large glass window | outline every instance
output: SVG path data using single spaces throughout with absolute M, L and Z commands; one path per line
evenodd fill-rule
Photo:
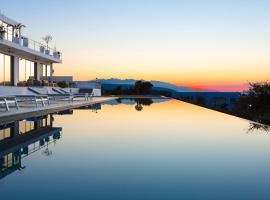
M 19 122 L 19 132 L 20 134 L 24 134 L 35 129 L 35 123 L 34 121 L 30 121 L 24 120 Z M 49 115 L 44 118 L 39 120 L 40 124 L 40 128 L 46 127 L 51 125 L 51 119 Z
M 0 158 L 1 160 L 0 165 L 1 163 L 0 167 L 0 171 L 3 171 L 7 169 L 8 168 L 13 167 L 11 166 L 16 165 L 20 163 L 20 159 L 19 156 L 13 153 L 10 153 Z
M 6 28 L 7 32 L 7 40 L 12 41 L 13 39 L 13 27 L 11 26 L 7 26 L 7 30 Z
M 20 59 L 19 64 L 19 80 L 20 82 L 24 81 L 28 81 L 30 79 L 28 78 L 33 78 L 34 76 L 34 62 L 29 61 L 24 59 Z
M 13 28 L 12 26 L 5 23 L 1 21 L 0 22 L 0 26 L 1 26 L 3 27 L 5 31 L 3 39 L 7 40 L 12 41 L 13 37 Z
M 19 132 L 20 134 L 24 134 L 32 130 L 34 130 L 34 122 L 32 121 L 20 121 L 19 124 Z
M 47 66 L 44 64 L 42 64 L 42 75 L 43 77 L 47 77 Z
M 0 130 L 0 141 L 10 137 L 11 135 L 11 129 L 9 128 L 4 129 Z
M 10 72 L 11 68 L 10 63 L 10 56 L 4 55 L 5 54 L 0 54 L 0 85 L 9 85 L 11 84 L 10 79 Z
M 47 76 L 50 76 L 51 72 L 51 68 L 49 64 L 47 67 Z

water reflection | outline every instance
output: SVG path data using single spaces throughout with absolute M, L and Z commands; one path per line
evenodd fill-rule
M 270 126 L 254 122 L 250 122 L 249 125 L 247 132 L 250 133 L 258 132 L 258 130 L 261 132 L 268 133 L 266 134 L 270 133 Z
M 242 112 L 244 111 L 239 103 L 240 96 L 241 94 L 237 92 L 184 92 L 182 93 L 177 95 L 175 98 L 180 100 L 200 106 L 204 107 L 218 111 L 232 115 L 237 116 L 254 121 L 268 125 L 270 125 L 270 119 L 267 119 L 265 113 L 269 113 L 270 111 L 267 111 L 267 107 L 260 110 L 256 113 Z
M 6 130 L 2 137 L 6 145 L 0 145 L 1 160 L 1 177 L 7 177 L 0 182 L 1 197 L 4 199 L 9 197 L 12 192 L 12 199 L 47 199 L 49 195 L 39 195 L 44 193 L 44 189 L 49 187 L 50 199 L 141 199 L 145 196 L 149 199 L 217 199 L 257 199 L 258 192 L 268 198 L 270 194 L 268 185 L 270 181 L 269 166 L 270 136 L 262 134 L 262 129 L 253 129 L 255 134 L 246 134 L 249 123 L 244 120 L 180 101 L 172 100 L 162 103 L 155 103 L 155 99 L 146 102 L 133 100 L 121 99 L 111 103 L 119 106 L 112 106 L 105 103 L 63 112 L 35 119 L 22 120 L 17 135 L 22 139 L 12 139 L 10 131 Z M 65 136 L 57 146 L 49 145 L 61 137 L 61 131 L 57 131 L 52 135 L 51 130 L 57 126 L 63 128 Z M 35 130 L 35 121 L 45 126 L 35 131 L 38 134 L 29 134 Z M 143 112 L 137 112 L 134 108 L 137 104 L 144 107 Z M 39 153 L 33 154 L 25 159 L 23 157 L 35 152 L 33 146 L 38 150 L 42 147 Z M 14 124 L 7 124 L 4 129 L 14 127 Z M 8 163 L 4 159 L 9 160 L 10 166 L 2 163 Z M 31 192 L 24 192 L 31 186 Z M 24 168 L 23 173 L 15 173 Z M 14 142 L 7 145 L 7 140 Z M 12 153 L 9 159 L 5 157 Z
M 113 105 L 117 105 L 121 104 L 130 105 L 134 105 L 135 110 L 140 111 L 142 111 L 144 106 L 150 106 L 151 104 L 164 102 L 170 100 L 169 98 L 136 98 L 128 99 L 124 98 L 122 99 L 118 98 L 120 99 L 109 101 L 102 104 Z
M 233 111 L 233 108 L 235 104 L 240 97 L 240 93 L 236 92 L 183 92 L 178 94 L 175 98 L 178 99 L 201 106 L 213 109 L 224 112 L 228 112 Z
M 44 116 L 33 118 L 29 118 L 24 120 L 18 121 L 12 123 L 2 124 L 0 127 L 0 179 L 1 179 L 14 172 L 26 168 L 22 164 L 22 159 L 38 151 L 42 150 L 42 155 L 47 156 L 51 156 L 53 153 L 51 149 L 49 148 L 50 144 L 54 143 L 61 138 L 61 134 L 62 128 L 58 127 L 53 127 L 54 117 L 56 115 L 73 115 L 73 110 L 64 110 Z M 90 110 L 96 113 L 99 110 L 101 110 L 101 103 L 91 105 L 78 108 L 75 110 Z
M 152 99 L 135 99 L 136 103 L 135 109 L 138 111 L 142 111 L 143 109 L 143 105 L 148 106 L 150 106 L 152 103 L 153 105 L 153 103 Z
M 49 115 L 31 119 L 27 119 L 20 121 L 18 121 L 0 126 L 0 179 L 1 179 L 14 172 L 26 168 L 22 164 L 22 159 L 44 148 L 42 154 L 47 156 L 52 155 L 52 151 L 49 149 L 49 145 L 57 140 L 61 138 L 61 128 L 57 128 L 53 127 L 53 123 L 54 119 L 52 115 Z
M 99 110 L 101 110 L 101 104 L 99 103 L 95 104 L 94 104 L 86 106 L 81 107 L 76 109 L 77 110 L 91 110 L 96 113 L 98 113 Z

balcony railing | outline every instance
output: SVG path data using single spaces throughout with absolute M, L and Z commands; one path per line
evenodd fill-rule
M 61 52 L 60 52 L 55 49 L 53 49 L 48 46 L 41 43 L 28 38 L 28 37 L 23 36 L 19 37 L 14 36 L 14 34 L 12 30 L 2 27 L 1 26 L 0 33 L 0 40 L 6 40 L 19 45 L 23 47 L 25 47 L 43 54 L 46 55 L 50 56 L 56 59 L 62 60 L 62 56 Z

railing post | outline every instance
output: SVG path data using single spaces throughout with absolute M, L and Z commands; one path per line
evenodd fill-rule
M 18 101 L 17 103 L 17 98 L 15 96 L 14 100 L 15 104 L 17 110 L 19 110 Z
M 70 102 L 73 102 L 74 98 L 73 99 L 73 95 L 70 95 Z
M 48 97 L 47 95 L 47 102 L 49 106 L 50 104 L 49 95 Z
M 37 108 L 38 106 L 37 97 L 35 96 L 34 98 L 36 106 Z
M 45 107 L 44 100 L 42 96 L 39 98 L 41 98 L 41 102 L 43 107 Z
M 4 100 L 6 111 L 9 111 L 10 110 L 8 104 L 8 103 L 5 97 Z

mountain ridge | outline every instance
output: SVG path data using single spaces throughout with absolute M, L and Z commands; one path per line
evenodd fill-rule
M 125 87 L 125 88 L 134 86 L 135 82 L 138 81 L 144 81 L 146 80 L 124 79 L 110 78 L 112 79 L 98 79 L 102 86 L 108 86 L 108 85 L 114 88 L 121 86 Z M 160 89 L 171 90 L 177 92 L 187 92 L 196 91 L 187 87 L 179 86 L 166 82 L 152 80 L 148 82 L 151 82 L 153 85 L 153 89 L 162 88 Z

